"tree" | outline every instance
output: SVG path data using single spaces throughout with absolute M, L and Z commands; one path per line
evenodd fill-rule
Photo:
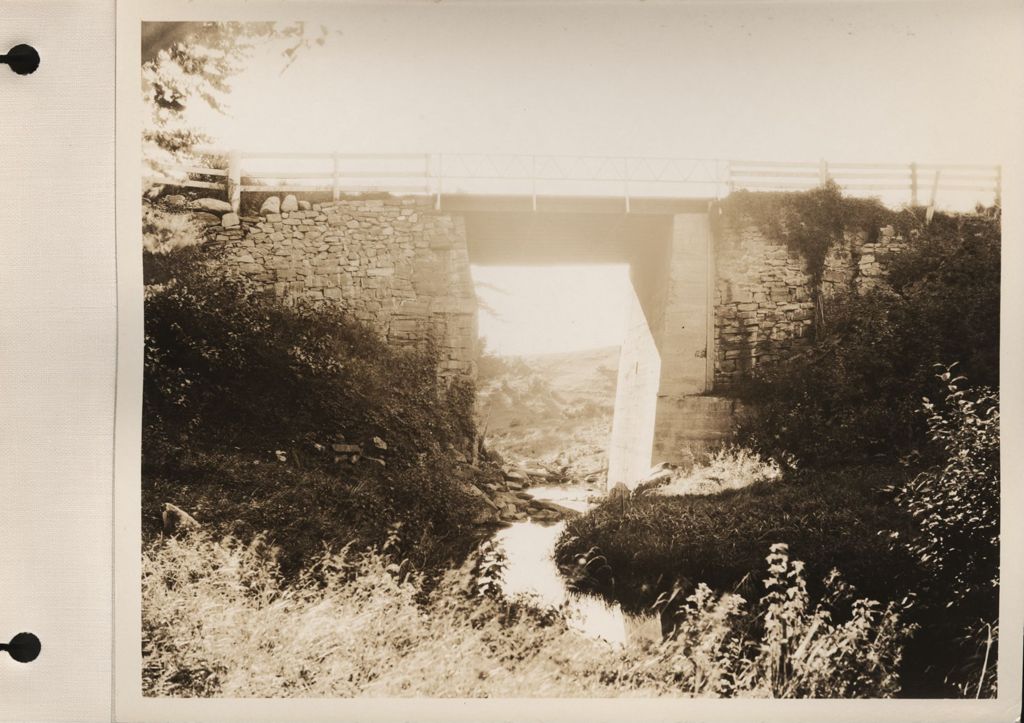
M 144 159 L 150 167 L 187 158 L 195 145 L 210 140 L 189 124 L 186 112 L 194 103 L 203 103 L 218 112 L 225 112 L 231 78 L 241 72 L 257 45 L 278 40 L 282 43 L 283 73 L 302 49 L 325 44 L 329 31 L 324 25 L 311 32 L 303 22 L 285 24 L 270 22 L 207 22 L 167 23 L 144 23 L 142 39 L 142 92 L 145 109 L 143 131 Z

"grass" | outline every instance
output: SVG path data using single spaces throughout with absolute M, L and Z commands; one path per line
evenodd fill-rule
M 400 522 L 404 528 L 405 553 L 419 570 L 439 570 L 466 556 L 481 533 L 468 516 L 480 501 L 459 491 L 473 483 L 472 470 L 465 465 L 391 470 L 369 462 L 336 471 L 308 467 L 303 469 L 265 457 L 261 460 L 238 452 L 193 452 L 151 469 L 145 467 L 142 482 L 143 539 L 153 540 L 162 532 L 161 513 L 164 502 L 171 502 L 193 515 L 213 536 L 231 535 L 245 540 L 266 532 L 268 542 L 280 548 L 279 566 L 290 578 L 301 570 L 327 546 L 337 548 L 349 542 L 365 546 L 382 543 L 391 525 Z
M 883 467 L 850 468 L 837 471 L 808 470 L 792 473 L 781 481 L 763 480 L 747 487 L 705 496 L 633 496 L 628 501 L 608 500 L 581 517 L 569 521 L 556 546 L 556 558 L 580 589 L 614 600 L 633 612 L 648 609 L 663 595 L 671 594 L 676 585 L 690 591 L 700 581 L 717 591 L 752 590 L 766 569 L 763 554 L 767 544 L 786 542 L 794 555 L 806 563 L 810 579 L 819 581 L 835 567 L 862 593 L 877 599 L 894 600 L 913 588 L 918 569 L 907 552 L 890 545 L 886 530 L 906 533 L 911 522 L 879 488 L 907 475 L 901 468 Z
M 739 489 L 761 481 L 772 482 L 782 478 L 782 470 L 775 460 L 766 460 L 755 452 L 739 446 L 725 445 L 712 453 L 704 463 L 695 465 L 688 470 L 672 469 L 665 479 L 659 480 L 656 485 L 649 488 L 650 492 L 657 495 L 668 496 L 699 494 L 714 494 L 729 489 Z
M 560 610 L 542 610 L 527 602 L 478 593 L 494 586 L 481 583 L 481 574 L 500 574 L 500 566 L 467 563 L 426 592 L 422 577 L 388 555 L 377 552 L 325 552 L 290 583 L 283 582 L 271 549 L 259 538 L 247 546 L 230 537 L 218 542 L 198 532 L 180 539 L 157 539 L 143 551 L 143 691 L 146 696 L 203 697 L 301 697 L 400 696 L 456 697 L 705 696 L 728 697 L 886 697 L 898 692 L 897 668 L 909 630 L 896 607 L 860 600 L 846 622 L 834 622 L 828 606 L 810 604 L 801 563 L 790 560 L 784 545 L 772 546 L 763 599 L 750 607 L 737 595 L 717 596 L 706 586 L 699 586 L 677 618 L 676 634 L 660 643 L 644 643 L 615 648 L 570 630 Z M 830 580 L 829 588 L 842 595 L 842 589 Z

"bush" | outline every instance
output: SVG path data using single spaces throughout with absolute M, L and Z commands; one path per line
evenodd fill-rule
M 145 253 L 145 370 L 143 406 L 143 510 L 151 530 L 163 501 L 178 504 L 218 531 L 268 532 L 285 550 L 286 569 L 296 570 L 306 558 L 318 554 L 322 541 L 380 541 L 393 522 L 405 523 L 407 545 L 423 559 L 436 562 L 445 544 L 461 546 L 478 504 L 467 493 L 468 473 L 457 457 L 473 440 L 472 388 L 462 383 L 446 388 L 436 375 L 436 356 L 429 350 L 391 348 L 370 329 L 331 307 L 286 307 L 272 296 L 218 271 L 209 250 L 192 245 L 163 254 Z M 342 442 L 363 447 L 357 462 L 338 463 L 331 445 Z
M 928 575 L 921 593 L 922 602 L 940 640 L 954 640 L 929 652 L 930 662 L 944 676 L 944 682 L 963 695 L 995 695 L 996 675 L 996 645 L 998 641 L 1000 476 L 999 465 L 999 396 L 988 388 L 963 388 L 963 376 L 953 376 L 952 367 L 938 375 L 945 387 L 945 400 L 940 405 L 924 399 L 930 438 L 945 451 L 944 464 L 923 472 L 900 489 L 895 501 L 913 517 L 916 526 L 904 545 L 916 557 Z
M 912 556 L 904 550 L 892 549 L 879 530 L 909 530 L 909 520 L 879 488 L 892 480 L 893 468 L 877 467 L 834 471 L 810 470 L 794 473 L 780 481 L 762 481 L 742 489 L 728 490 L 715 495 L 670 497 L 636 495 L 624 502 L 609 499 L 579 518 L 570 520 L 556 545 L 555 558 L 581 589 L 621 603 L 627 610 L 642 611 L 679 585 L 685 593 L 702 581 L 718 592 L 746 589 L 765 574 L 763 547 L 773 541 L 787 543 L 794 554 L 805 562 L 812 579 L 820 579 L 836 567 L 862 592 L 878 599 L 896 599 L 913 588 L 917 568 Z
M 933 364 L 960 360 L 962 370 L 981 384 L 998 386 L 1000 243 L 999 220 L 985 215 L 950 216 L 936 215 L 933 223 L 912 242 L 907 250 L 891 257 L 887 279 L 891 288 L 835 297 L 824 307 L 829 333 L 806 354 L 766 366 L 741 392 L 755 411 L 739 425 L 739 439 L 766 454 L 791 453 L 807 465 L 859 460 L 876 454 L 892 459 L 912 454 L 941 455 L 941 449 L 929 448 L 928 430 L 918 411 L 918 402 L 931 388 Z
M 471 393 L 458 388 L 450 395 L 437 380 L 436 354 L 425 350 L 397 349 L 386 344 L 374 331 L 328 305 L 286 307 L 271 295 L 212 269 L 203 249 L 191 248 L 160 256 L 147 254 L 146 337 L 144 416 L 172 444 L 185 435 L 191 442 L 256 452 L 331 444 L 340 436 L 352 443 L 369 445 L 374 436 L 387 440 L 389 458 L 401 463 L 415 460 L 417 454 L 460 446 L 473 437 Z
M 472 560 L 427 593 L 421 577 L 393 558 L 373 551 L 324 553 L 291 585 L 283 585 L 270 549 L 259 539 L 249 545 L 192 534 L 183 539 L 158 540 L 143 552 L 143 693 L 148 696 L 296 697 L 300 696 L 563 697 L 642 695 L 884 697 L 899 690 L 893 673 L 909 628 L 901 622 L 899 609 L 862 600 L 854 603 L 855 613 L 846 623 L 834 623 L 828 608 L 809 604 L 799 563 L 790 563 L 784 546 L 773 546 L 767 595 L 749 611 L 738 596 L 715 597 L 706 586 L 698 589 L 679 618 L 676 634 L 664 641 L 614 648 L 571 631 L 559 610 L 539 610 L 523 600 L 497 599 L 473 580 Z M 759 620 L 766 621 L 756 636 L 744 636 Z
M 946 387 L 945 401 L 940 407 L 926 398 L 924 402 L 931 440 L 944 448 L 946 458 L 944 466 L 921 473 L 899 491 L 896 501 L 914 517 L 916 532 L 906 545 L 928 572 L 948 590 L 948 606 L 974 605 L 981 601 L 991 604 L 998 600 L 1000 475 L 999 470 L 999 404 L 997 394 L 987 388 L 963 389 L 960 385 L 966 377 L 954 376 L 951 367 L 939 375 Z M 988 607 L 989 614 L 996 612 L 995 607 Z
M 173 211 L 163 207 L 149 203 L 144 203 L 142 208 L 143 246 L 148 253 L 166 253 L 173 250 L 194 245 L 201 239 L 201 232 L 197 223 L 190 214 Z

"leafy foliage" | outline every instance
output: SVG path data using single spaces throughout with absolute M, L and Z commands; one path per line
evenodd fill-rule
M 143 24 L 143 49 L 142 84 L 144 108 L 143 135 L 144 157 L 151 164 L 180 161 L 190 156 L 194 146 L 210 139 L 197 130 L 187 114 L 189 107 L 200 104 L 218 112 L 224 112 L 231 79 L 241 71 L 257 46 L 270 41 L 279 44 L 285 70 L 302 49 L 324 44 L 328 36 L 326 27 L 312 28 L 303 23 L 245 22 L 151 22 Z
M 895 222 L 902 228 L 918 221 L 913 214 L 896 214 L 874 199 L 844 198 L 840 188 L 831 178 L 819 187 L 799 192 L 755 192 L 740 190 L 733 192 L 721 203 L 722 216 L 736 224 L 752 222 L 760 226 L 767 237 L 783 240 L 789 249 L 805 260 L 815 306 L 814 329 L 816 338 L 823 335 L 825 318 L 821 286 L 827 256 L 832 247 L 843 239 L 844 233 L 862 231 L 871 239 L 877 236 L 881 227 Z
M 993 590 L 998 590 L 1000 477 L 999 470 L 999 396 L 989 389 L 967 390 L 961 388 L 964 376 L 953 376 L 952 366 L 939 375 L 947 390 L 944 404 L 940 406 L 925 398 L 930 438 L 944 449 L 946 460 L 942 468 L 923 472 L 899 491 L 896 501 L 912 515 L 916 523 L 916 535 L 907 545 L 929 572 L 950 588 L 948 606 L 960 605 L 980 598 L 994 600 Z
M 146 291 L 143 465 L 144 513 L 155 524 L 161 503 L 174 502 L 216 529 L 270 533 L 275 543 L 284 545 L 286 568 L 294 570 L 325 541 L 380 541 L 394 521 L 407 523 L 406 546 L 420 554 L 419 563 L 438 562 L 446 545 L 470 545 L 468 529 L 477 504 L 467 492 L 473 474 L 458 460 L 473 438 L 472 388 L 460 383 L 447 388 L 437 377 L 434 352 L 390 347 L 370 329 L 331 307 L 285 306 L 274 297 L 217 271 L 204 248 L 192 246 L 145 256 Z M 337 459 L 332 444 L 360 446 L 362 454 Z
M 740 422 L 739 438 L 761 452 L 777 456 L 789 452 L 808 465 L 841 460 L 852 461 L 870 455 L 900 456 L 929 454 L 927 428 L 918 410 L 918 400 L 928 393 L 932 382 L 932 364 L 959 360 L 962 369 L 980 384 L 998 386 L 1000 239 L 998 219 L 986 215 L 946 216 L 937 213 L 931 225 L 906 250 L 893 256 L 889 262 L 888 289 L 838 296 L 825 307 L 830 323 L 829 334 L 804 354 L 764 367 L 741 391 L 756 412 Z
M 898 671 L 904 642 L 913 629 L 902 622 L 903 604 L 889 603 L 884 609 L 878 602 L 864 599 L 853 600 L 850 613 L 845 622 L 836 625 L 831 608 L 843 597 L 850 597 L 851 593 L 834 570 L 825 580 L 825 603 L 816 605 L 812 610 L 801 561 L 790 561 L 786 544 L 774 544 L 768 557 L 767 593 L 762 601 L 765 605 L 763 641 L 760 646 L 761 655 L 753 662 L 770 682 L 773 697 L 856 697 L 893 695 L 899 691 Z
M 964 376 L 955 376 L 952 367 L 939 374 L 946 391 L 944 403 L 924 402 L 931 439 L 945 451 L 945 463 L 922 473 L 898 490 L 897 503 L 912 515 L 916 528 L 904 545 L 918 559 L 928 576 L 922 596 L 938 626 L 953 629 L 957 662 L 946 663 L 955 669 L 945 671 L 947 681 L 965 694 L 995 695 L 996 657 L 993 646 L 998 640 L 1000 471 L 999 466 L 999 395 L 987 388 L 963 388 Z
M 884 697 L 899 691 L 895 671 L 909 627 L 902 623 L 899 608 L 862 600 L 852 603 L 857 612 L 844 623 L 833 622 L 828 608 L 807 601 L 800 564 L 790 563 L 784 546 L 773 546 L 767 596 L 749 610 L 739 596 L 715 597 L 705 585 L 697 589 L 677 621 L 676 633 L 659 643 L 638 643 L 617 649 L 573 631 L 559 610 L 538 610 L 521 600 L 496 597 L 478 583 L 472 559 L 428 592 L 421 575 L 405 571 L 395 557 L 372 551 L 354 554 L 350 549 L 318 555 L 293 585 L 283 585 L 270 548 L 260 539 L 247 546 L 231 538 L 216 543 L 199 533 L 183 539 L 156 540 L 143 555 L 143 689 L 146 696 L 207 697 L 418 696 L 443 697 L 562 697 L 642 695 Z

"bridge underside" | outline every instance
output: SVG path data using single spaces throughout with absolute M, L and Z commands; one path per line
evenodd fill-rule
M 608 485 L 635 486 L 657 462 L 690 463 L 694 455 L 726 437 L 731 421 L 732 401 L 712 396 L 714 346 L 712 245 L 707 199 L 649 201 L 627 213 L 620 200 L 445 197 L 444 209 L 464 218 L 470 263 L 495 265 L 595 263 L 628 263 L 633 290 L 620 358 L 613 425 L 609 449 Z

